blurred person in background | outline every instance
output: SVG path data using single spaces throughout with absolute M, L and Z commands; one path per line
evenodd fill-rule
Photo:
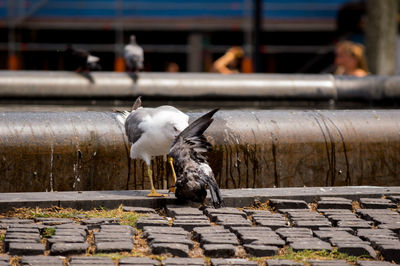
M 165 71 L 168 72 L 180 72 L 180 68 L 178 64 L 174 62 L 168 62 L 165 67 Z
M 223 56 L 216 60 L 213 64 L 213 70 L 220 73 L 225 74 L 229 74 L 240 73 L 242 61 L 244 57 L 244 52 L 242 48 L 237 46 L 235 46 L 228 49 L 228 50 Z
M 341 41 L 336 45 L 335 56 L 335 62 L 336 70 L 333 74 L 340 75 L 349 75 L 353 76 L 362 77 L 368 75 L 368 71 L 364 51 L 364 46 L 360 44 L 354 43 L 350 41 Z

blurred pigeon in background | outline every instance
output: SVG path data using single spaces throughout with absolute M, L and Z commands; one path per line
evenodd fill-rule
M 129 71 L 133 72 L 137 72 L 142 69 L 143 69 L 144 53 L 142 48 L 137 44 L 135 35 L 131 35 L 130 38 L 130 43 L 124 47 L 124 57 L 126 66 L 128 70 Z
M 101 67 L 99 63 L 99 57 L 94 56 L 89 53 L 88 51 L 81 49 L 76 49 L 74 48 L 70 45 L 69 44 L 64 52 L 64 69 L 67 70 L 79 72 L 86 71 L 101 70 Z

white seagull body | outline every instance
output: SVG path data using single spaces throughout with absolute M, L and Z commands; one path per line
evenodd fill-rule
M 140 108 L 130 114 L 127 119 L 127 125 L 132 122 L 134 122 L 137 128 L 133 130 L 142 131 L 141 135 L 139 139 L 131 145 L 130 156 L 133 160 L 139 158 L 144 160 L 149 165 L 152 156 L 158 156 L 167 154 L 171 144 L 175 137 L 188 126 L 188 116 L 172 106 L 162 106 L 155 108 Z M 132 126 L 128 126 L 128 131 L 132 131 Z
M 127 112 L 118 117 L 119 121 L 125 125 L 125 131 L 129 141 L 131 142 L 130 157 L 133 159 L 142 159 L 146 163 L 152 191 L 149 195 L 152 196 L 160 196 L 155 191 L 152 180 L 152 175 L 150 167 L 152 156 L 159 156 L 167 154 L 174 139 L 178 135 L 188 126 L 189 117 L 179 110 L 174 107 L 165 105 L 155 108 L 142 108 L 141 105 L 140 96 L 135 103 L 131 113 Z M 126 117 L 126 121 L 124 121 L 124 117 Z

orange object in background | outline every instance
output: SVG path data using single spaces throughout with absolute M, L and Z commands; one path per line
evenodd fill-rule
M 115 61 L 114 62 L 114 71 L 117 72 L 125 72 L 125 62 L 123 57 L 116 57 Z
M 9 54 L 8 61 L 8 69 L 11 70 L 18 70 L 20 65 L 19 59 L 17 55 L 13 54 L 11 54 L 10 56 Z
M 253 73 L 253 69 L 252 62 L 251 58 L 247 57 L 244 57 L 242 62 L 241 71 L 243 73 Z

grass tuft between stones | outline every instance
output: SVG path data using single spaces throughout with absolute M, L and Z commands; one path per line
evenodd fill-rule
M 271 257 L 273 259 L 279 259 L 292 260 L 304 263 L 307 263 L 308 260 L 345 260 L 351 263 L 355 263 L 358 259 L 362 258 L 366 258 L 365 256 L 361 256 L 357 257 L 348 255 L 344 253 L 338 252 L 335 248 L 331 251 L 325 250 L 316 251 L 312 250 L 307 250 L 295 252 L 292 248 L 285 249 L 287 250 L 282 250 L 281 254 Z
M 40 218 L 66 218 L 74 220 L 78 222 L 83 219 L 94 218 L 118 218 L 121 224 L 126 225 L 135 226 L 137 221 L 138 217 L 143 216 L 147 216 L 142 214 L 131 212 L 124 212 L 122 209 L 122 204 L 118 208 L 114 209 L 109 209 L 101 207 L 92 210 L 86 211 L 69 208 L 63 208 L 54 206 L 49 208 L 16 208 L 12 211 L 7 212 L 5 215 L 0 215 L 4 217 L 15 217 L 27 219 Z
M 43 232 L 43 236 L 44 238 L 48 238 L 54 235 L 55 233 L 55 228 L 51 227 L 47 227 L 49 228 L 44 228 Z

